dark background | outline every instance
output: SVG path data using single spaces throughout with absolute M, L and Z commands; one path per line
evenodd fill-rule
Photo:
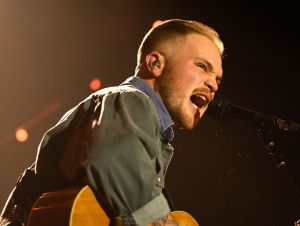
M 57 122 L 64 112 L 91 93 L 88 86 L 90 80 L 96 77 L 101 79 L 103 87 L 118 84 L 134 73 L 136 58 L 136 51 L 143 36 L 156 19 L 162 20 L 176 18 L 199 20 L 213 27 L 220 33 L 225 45 L 226 57 L 224 61 L 224 79 L 217 97 L 256 111 L 300 123 L 299 96 L 299 13 L 295 3 L 288 1 L 277 3 L 245 1 L 241 3 L 226 1 L 141 1 L 116 1 L 102 0 L 76 1 L 0 0 L 0 139 L 0 205 L 3 205 L 18 176 L 35 158 L 36 150 L 43 133 Z M 177 209 L 185 210 L 193 215 L 201 226 L 293 226 L 293 222 L 300 218 L 300 205 L 279 169 L 274 164 L 271 157 L 258 138 L 256 124 L 246 120 L 232 120 L 218 121 L 206 116 L 202 123 L 193 131 L 176 131 L 176 138 L 173 144 L 176 149 L 173 160 L 169 168 L 167 183 Z M 300 148 L 299 133 L 280 132 L 274 136 L 275 147 L 280 155 L 287 163 L 287 169 L 298 186 L 300 186 Z M 15 142 L 14 133 L 18 126 L 26 127 L 30 133 L 29 140 L 25 143 Z

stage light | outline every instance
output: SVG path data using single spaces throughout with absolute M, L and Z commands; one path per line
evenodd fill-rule
M 18 142 L 26 142 L 28 139 L 29 135 L 27 130 L 23 128 L 19 128 L 16 130 L 15 137 Z
M 96 91 L 96 90 L 100 89 L 101 85 L 101 80 L 97 78 L 94 78 L 94 79 L 90 81 L 89 86 L 92 91 Z
M 152 27 L 153 28 L 163 23 L 165 21 L 161 20 L 157 20 L 153 22 Z

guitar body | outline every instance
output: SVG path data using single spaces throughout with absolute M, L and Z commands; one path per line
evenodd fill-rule
M 52 226 L 56 225 L 63 226 L 108 226 L 110 221 L 106 214 L 99 204 L 89 186 L 86 186 L 82 188 L 75 188 L 64 190 L 44 193 L 35 203 L 28 217 L 27 226 Z M 171 213 L 172 217 L 176 220 L 179 226 L 199 226 L 195 219 L 190 215 L 183 211 L 175 211 Z

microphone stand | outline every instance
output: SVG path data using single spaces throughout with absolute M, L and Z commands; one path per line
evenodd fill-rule
M 292 122 L 291 122 L 283 120 L 273 117 L 272 118 L 275 122 L 270 124 L 270 118 L 266 117 L 262 117 L 261 120 L 257 120 L 257 118 L 256 117 L 256 121 L 258 125 L 257 133 L 259 138 L 262 143 L 264 148 L 267 150 L 273 161 L 276 167 L 281 170 L 283 176 L 286 180 L 292 192 L 295 197 L 298 204 L 300 205 L 300 191 L 291 175 L 290 174 L 287 168 L 287 164 L 279 154 L 279 150 L 276 145 L 274 141 L 276 131 L 277 133 L 279 128 L 281 130 L 290 131 L 287 127 L 283 126 L 288 124 L 285 122 L 289 122 L 289 125 L 296 125 Z M 268 120 L 267 121 L 263 120 L 267 118 Z
M 209 115 L 216 119 L 221 120 L 228 118 L 247 120 L 249 120 L 256 123 L 258 127 L 257 130 L 258 136 L 264 147 L 268 152 L 277 168 L 280 169 L 292 192 L 295 197 L 298 204 L 300 205 L 300 192 L 294 180 L 288 171 L 286 162 L 282 158 L 279 154 L 279 148 L 276 146 L 274 141 L 276 132 L 281 131 L 290 132 L 294 132 L 300 135 L 300 124 L 296 123 L 292 121 L 285 120 L 269 115 L 267 115 L 251 110 L 235 105 L 228 101 L 224 100 L 214 100 L 209 104 L 208 111 Z M 293 224 L 296 226 L 300 226 L 300 219 Z

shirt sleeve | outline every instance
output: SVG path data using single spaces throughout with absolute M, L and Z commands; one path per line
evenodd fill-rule
M 91 148 L 90 153 L 84 165 L 85 170 L 88 182 L 92 188 L 97 198 L 103 203 L 112 211 L 114 216 L 122 219 L 122 223 L 126 225 L 145 225 L 153 222 L 153 221 L 166 215 L 170 212 L 168 204 L 157 181 L 160 180 L 159 175 L 163 167 L 161 164 L 162 160 L 162 153 L 158 118 L 155 106 L 146 95 L 138 91 L 124 92 L 109 93 L 102 99 L 100 116 L 93 123 Z

